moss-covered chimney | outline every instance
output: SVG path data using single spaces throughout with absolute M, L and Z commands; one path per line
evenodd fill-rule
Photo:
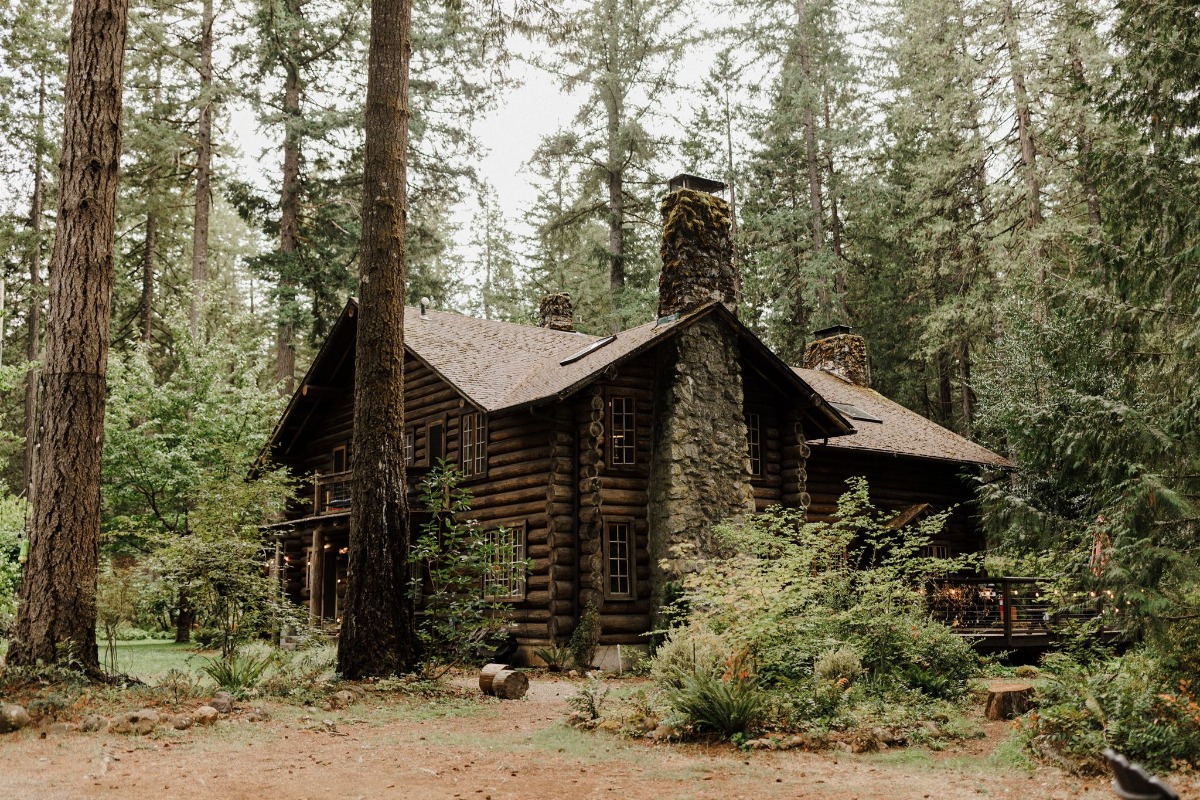
M 738 282 L 733 261 L 730 208 L 725 201 L 709 192 L 715 189 L 724 189 L 724 184 L 684 175 L 670 181 L 672 190 L 662 199 L 661 210 L 664 225 L 661 248 L 662 271 L 660 276 L 658 314 L 660 318 L 676 314 L 683 314 L 714 301 L 722 302 L 732 311 L 736 311 Z
M 573 321 L 573 310 L 570 295 L 565 292 L 549 293 L 543 297 L 540 304 L 540 327 L 561 331 L 575 332 Z
M 839 325 L 814 332 L 814 340 L 807 345 L 803 359 L 803 366 L 808 369 L 820 370 L 835 374 L 849 382 L 866 387 L 870 386 L 870 376 L 866 345 L 862 336 L 853 333 L 849 326 Z

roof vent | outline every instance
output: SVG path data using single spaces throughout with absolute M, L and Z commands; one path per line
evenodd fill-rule
M 566 366 L 580 360 L 590 354 L 613 342 L 618 337 L 614 334 L 590 344 L 581 350 L 560 361 L 560 366 Z
M 426 296 L 422 296 L 420 299 L 420 315 L 421 319 L 428 319 L 427 313 L 428 307 L 432 305 L 432 299 Z

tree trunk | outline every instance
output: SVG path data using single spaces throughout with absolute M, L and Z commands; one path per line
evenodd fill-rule
M 407 127 L 409 118 L 409 62 L 411 51 L 411 0 L 373 0 L 366 103 L 363 227 L 360 263 L 360 304 L 357 327 L 353 444 L 356 468 L 353 480 L 346 602 L 338 648 L 338 670 L 347 680 L 410 672 L 417 660 L 413 604 L 407 593 L 408 575 L 409 517 L 405 487 L 403 394 Z
M 975 397 L 971 383 L 970 347 L 967 341 L 960 342 L 958 359 L 961 403 L 961 409 L 963 424 L 961 431 L 965 436 L 971 436 Z
M 62 154 L 55 244 L 49 270 L 49 309 L 43 377 L 42 431 L 34 474 L 34 496 L 29 557 L 20 588 L 17 620 L 8 656 L 10 664 L 33 666 L 40 660 L 50 664 L 70 654 L 88 671 L 99 672 L 96 636 L 96 588 L 99 557 L 101 457 L 114 254 L 115 213 L 121 145 L 122 75 L 128 0 L 77 0 L 73 10 L 65 93 Z
M 44 197 L 43 160 L 45 156 L 45 121 L 46 75 L 43 67 L 39 83 L 37 129 L 34 150 L 34 186 L 29 225 L 31 235 L 28 256 L 28 269 L 30 278 L 26 357 L 31 366 L 25 374 L 23 486 L 28 500 L 32 500 L 32 488 L 37 437 L 38 362 L 40 354 L 42 306 L 41 237 Z
M 146 228 L 144 248 L 142 256 L 142 267 L 141 292 L 139 302 L 139 319 L 141 331 L 141 339 L 143 343 L 151 341 L 152 327 L 155 271 L 154 264 L 157 246 L 157 213 L 151 209 L 146 218 Z
M 1025 227 L 1031 230 L 1043 220 L 1040 204 L 1040 182 L 1036 167 L 1036 159 L 1032 128 L 1031 109 L 1021 59 L 1021 52 L 1012 0 L 1004 0 L 1003 8 L 1004 22 L 1016 108 L 1021 159 L 1026 191 L 1026 210 Z
M 175 621 L 175 643 L 187 643 L 191 641 L 191 629 L 195 621 L 195 610 L 191 603 L 189 595 L 186 588 L 181 588 L 178 593 L 177 610 Z
M 209 216 L 212 203 L 211 190 L 212 131 L 212 79 L 213 27 L 214 21 L 213 0 L 204 0 L 201 23 L 200 58 L 199 74 L 200 78 L 200 100 L 197 151 L 197 166 L 193 237 L 191 302 L 190 307 L 190 332 L 194 340 L 199 337 L 199 319 L 205 300 L 208 277 L 208 258 Z
M 295 284 L 292 261 L 295 257 L 298 245 L 300 174 L 300 110 L 301 83 L 300 66 L 294 61 L 299 48 L 299 30 L 294 26 L 288 37 L 292 45 L 290 53 L 285 56 L 285 68 L 284 123 L 285 127 L 282 182 L 280 200 L 281 217 L 280 226 L 280 252 L 284 259 L 284 272 L 280 277 L 280 318 L 277 327 L 277 379 L 280 393 L 289 397 L 295 390 L 295 331 L 294 316 Z M 300 12 L 289 3 L 289 10 L 296 15 Z
M 813 101 L 809 97 L 804 104 L 804 127 L 805 151 L 809 183 L 809 202 L 811 214 L 811 227 L 813 238 L 813 252 L 820 253 L 824 248 L 823 214 L 820 167 L 816 133 L 816 118 Z M 813 79 L 811 62 L 807 0 L 796 0 L 799 32 L 799 55 L 804 87 L 807 91 L 812 91 L 815 85 Z

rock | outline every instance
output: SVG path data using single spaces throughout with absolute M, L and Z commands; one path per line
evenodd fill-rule
M 160 720 L 158 713 L 149 709 L 138 710 L 120 715 L 113 720 L 109 727 L 110 732 L 119 734 L 134 735 L 146 735 L 152 732 Z
M 656 741 L 666 741 L 678 736 L 678 729 L 674 726 L 664 723 L 659 725 L 649 734 L 649 738 Z
M 252 722 L 257 722 L 266 721 L 270 719 L 269 711 L 262 707 L 253 707 L 247 717 L 247 721 Z
M 63 735 L 80 731 L 80 725 L 75 723 L 65 722 L 55 722 L 47 727 L 48 733 Z
M 920 727 L 925 731 L 930 738 L 935 739 L 940 738 L 942 734 L 940 727 L 934 722 L 930 720 L 925 720 L 920 723 Z
M 208 705 L 222 714 L 228 714 L 232 712 L 234 707 L 234 698 L 229 692 L 223 691 L 218 691 L 210 700 Z
M 852 738 L 850 742 L 850 749 L 852 753 L 858 754 L 874 752 L 880 749 L 880 742 L 873 734 L 866 732 L 858 732 Z
M 194 723 L 192 717 L 187 714 L 179 714 L 170 716 L 167 722 L 172 729 L 181 731 L 191 728 Z
M 571 669 L 567 674 L 569 678 L 576 679 L 580 677 L 579 671 L 575 669 Z
M 747 740 L 744 744 L 746 748 L 754 750 L 762 750 L 771 749 L 771 741 L 764 738 L 756 739 Z
M 31 723 L 31 719 L 25 708 L 19 705 L 12 704 L 0 706 L 0 733 L 5 733 L 17 731 L 26 727 Z
M 207 726 L 214 724 L 218 720 L 219 713 L 217 709 L 210 705 L 204 705 L 194 710 L 191 714 L 191 718 L 196 725 Z
M 89 715 L 82 719 L 80 725 L 80 730 L 85 733 L 98 732 L 105 732 L 111 724 L 107 718 L 100 715 Z
M 357 701 L 357 697 L 354 693 L 347 690 L 340 690 L 330 697 L 330 706 L 334 709 L 344 708 L 353 704 Z
M 619 721 L 612 719 L 606 719 L 599 722 L 596 729 L 612 733 L 620 733 L 622 726 Z

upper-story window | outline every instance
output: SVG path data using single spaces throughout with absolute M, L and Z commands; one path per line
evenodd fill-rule
M 332 450 L 333 473 L 339 473 L 347 471 L 351 468 L 350 450 L 348 445 L 339 445 Z
M 425 430 L 425 455 L 423 465 L 433 467 L 437 465 L 439 460 L 446 457 L 445 426 L 444 419 L 427 423 Z
M 610 409 L 609 420 L 609 461 L 612 466 L 631 466 L 636 464 L 636 424 L 634 398 L 630 396 L 618 396 L 610 397 L 609 404 Z
M 753 412 L 746 413 L 747 436 L 751 475 L 755 477 L 763 477 L 763 471 L 762 431 L 761 415 Z
M 461 452 L 460 467 L 464 477 L 477 477 L 486 474 L 486 450 L 487 440 L 486 419 L 483 413 L 476 412 L 462 414 L 460 422 L 460 432 Z
M 415 431 L 411 428 L 405 431 L 404 438 L 404 457 L 406 466 L 413 466 L 415 461 Z

